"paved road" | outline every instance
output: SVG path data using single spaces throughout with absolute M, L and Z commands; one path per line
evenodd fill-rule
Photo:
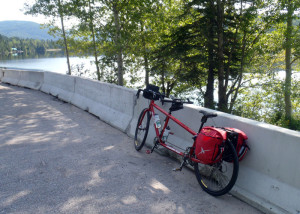
M 172 172 L 172 168 L 178 167 L 179 163 L 167 157 L 161 156 L 156 153 L 148 155 L 144 152 L 136 152 L 133 146 L 133 140 L 125 134 L 104 123 L 88 113 L 41 92 L 7 85 L 0 83 L 0 213 L 124 213 L 191 213 L 212 214 L 226 213 L 235 214 L 256 213 L 260 212 L 228 194 L 219 198 L 215 198 L 202 191 L 192 171 L 185 169 L 181 172 Z

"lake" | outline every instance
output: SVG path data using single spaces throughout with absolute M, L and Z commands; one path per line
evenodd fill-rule
M 66 57 L 60 56 L 55 57 L 33 58 L 24 58 L 16 56 L 17 57 L 12 57 L 8 59 L 0 59 L 0 67 L 11 68 L 15 68 L 30 69 L 40 71 L 49 71 L 64 74 L 66 74 L 68 69 L 67 66 L 67 62 Z M 91 71 L 82 76 L 94 79 L 96 78 L 96 70 L 94 62 L 94 57 L 91 56 L 86 58 L 76 57 L 70 57 L 70 62 L 71 66 L 72 74 L 76 74 L 76 70 L 84 71 L 89 70 L 87 71 Z M 134 86 L 143 84 L 144 72 L 142 71 L 138 72 L 138 77 L 140 78 L 140 82 L 136 83 L 130 86 L 137 88 Z M 300 81 L 300 72 L 293 71 L 293 77 L 294 81 Z M 276 77 L 280 79 L 284 80 L 285 76 L 285 71 L 278 71 Z M 130 82 L 131 77 L 129 73 L 125 73 L 124 78 Z M 215 90 L 215 99 L 217 96 L 217 90 Z M 256 82 L 260 79 L 254 79 L 252 81 Z M 191 93 L 195 95 L 195 92 Z
M 49 71 L 64 74 L 66 74 L 68 69 L 67 66 L 67 62 L 66 57 L 43 58 L 26 58 L 24 59 L 16 57 L 17 58 L 13 58 L 5 60 L 0 60 L 0 67 L 11 68 L 16 68 L 31 69 L 41 71 Z M 71 67 L 72 70 L 77 69 L 77 66 L 81 67 L 85 70 L 92 70 L 90 71 L 96 70 L 95 66 L 93 62 L 94 58 L 92 57 L 85 58 L 75 57 L 70 57 L 70 61 Z
M 9 59 L 0 59 L 0 67 L 11 68 L 18 68 L 34 70 L 41 71 L 49 71 L 63 74 L 67 74 L 67 62 L 66 57 L 59 56 L 55 57 L 33 58 L 24 58 L 16 56 Z M 77 65 L 81 71 L 86 70 L 92 71 L 82 76 L 93 79 L 96 79 L 96 69 L 94 63 L 94 57 L 83 58 L 77 57 L 70 57 L 70 61 L 72 72 L 72 74 L 76 73 Z M 182 95 L 188 97 L 196 103 L 194 104 L 198 104 L 197 98 L 199 93 L 198 89 Z M 129 86 L 136 88 L 141 87 L 143 83 L 144 77 L 144 71 L 138 72 L 139 81 Z M 280 71 L 277 74 L 277 78 L 284 80 L 285 76 L 285 71 Z M 294 81 L 300 81 L 300 72 L 294 72 L 293 77 Z M 128 84 L 130 84 L 131 75 L 128 73 L 124 75 L 124 78 L 128 80 Z M 216 89 L 214 93 L 214 98 L 217 103 L 218 90 Z M 252 79 L 252 81 L 256 82 L 258 81 L 262 81 L 262 79 Z

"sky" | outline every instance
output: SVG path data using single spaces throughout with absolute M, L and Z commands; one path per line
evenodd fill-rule
M 35 2 L 32 0 L 0 0 L 1 4 L 2 2 L 0 9 L 0 21 L 13 20 L 31 21 L 36 22 L 42 24 L 46 22 L 45 18 L 43 16 L 35 17 L 37 16 L 28 15 L 24 15 L 24 11 L 20 11 L 24 9 L 24 4 L 25 2 L 30 3 Z

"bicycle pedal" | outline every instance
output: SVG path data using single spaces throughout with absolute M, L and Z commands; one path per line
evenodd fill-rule
M 151 154 L 151 150 L 146 150 L 146 154 Z
M 181 171 L 183 169 L 181 168 L 174 168 L 173 171 Z

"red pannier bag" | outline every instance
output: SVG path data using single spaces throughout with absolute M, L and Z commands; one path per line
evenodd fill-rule
M 227 133 L 227 140 L 230 140 L 235 148 L 236 150 L 239 161 L 241 161 L 244 157 L 248 150 L 250 150 L 249 146 L 247 144 L 247 140 L 248 138 L 246 134 L 242 131 L 238 129 L 234 128 L 225 127 L 220 129 L 224 129 Z M 226 151 L 225 152 L 226 154 Z
M 198 160 L 199 160 L 204 164 L 212 164 L 217 162 L 221 160 L 223 151 L 224 151 L 224 145 L 226 138 L 226 131 L 218 128 L 212 127 L 204 127 L 198 135 L 196 139 L 195 150 L 195 154 Z

